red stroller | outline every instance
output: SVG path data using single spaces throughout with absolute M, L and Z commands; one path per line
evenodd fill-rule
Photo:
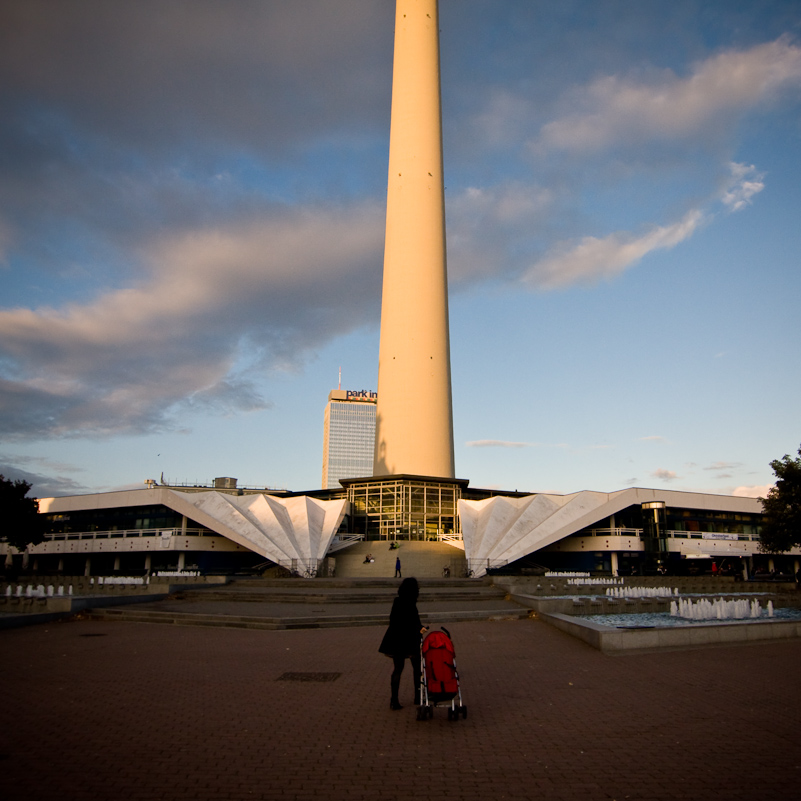
M 455 661 L 455 651 L 449 632 L 443 626 L 442 631 L 431 631 L 421 642 L 421 688 L 420 705 L 417 711 L 417 720 L 432 719 L 434 707 L 448 707 L 448 721 L 457 721 L 460 717 L 467 718 L 467 708 L 462 703 L 459 679 Z

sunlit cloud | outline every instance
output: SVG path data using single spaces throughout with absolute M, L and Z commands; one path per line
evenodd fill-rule
M 708 466 L 703 468 L 704 470 L 711 471 L 732 470 L 737 468 L 742 467 L 742 463 L 734 462 L 728 462 L 720 461 Z
M 516 249 L 526 247 L 525 243 L 542 234 L 549 224 L 555 203 L 555 194 L 553 190 L 534 185 L 527 185 L 516 181 L 490 186 L 471 186 L 450 198 L 447 205 L 449 280 L 453 286 L 493 276 L 514 275 L 519 271 L 519 258 L 514 255 Z
M 731 162 L 729 166 L 731 173 L 731 180 L 721 194 L 721 201 L 730 212 L 740 211 L 751 204 L 753 197 L 764 189 L 764 173 L 757 172 L 754 166 Z
M 566 99 L 575 109 L 544 125 L 535 144 L 539 149 L 590 152 L 618 145 L 679 139 L 696 136 L 710 128 L 720 128 L 736 116 L 769 99 L 781 89 L 801 86 L 801 48 L 791 43 L 787 36 L 743 51 L 729 50 L 698 63 L 687 77 L 680 77 L 667 69 L 649 81 L 613 75 L 600 78 Z
M 554 236 L 563 204 L 570 206 L 584 189 L 584 179 L 565 162 L 560 175 L 562 195 L 520 182 L 512 187 L 474 187 L 449 200 L 449 242 L 454 281 L 505 274 L 538 289 L 555 289 L 613 279 L 635 266 L 653 252 L 675 248 L 713 220 L 720 207 L 729 213 L 744 210 L 765 187 L 764 174 L 753 165 L 725 160 L 731 133 L 745 116 L 772 104 L 782 91 L 801 89 L 801 48 L 785 37 L 745 50 L 726 50 L 694 65 L 685 77 L 667 70 L 643 76 L 607 76 L 564 94 L 558 104 L 563 111 L 539 128 L 539 136 L 529 141 L 532 153 L 546 158 L 551 151 L 592 154 L 613 147 L 644 148 L 649 164 L 659 163 L 654 157 L 669 139 L 674 150 L 669 169 L 691 164 L 697 150 L 712 142 L 721 164 L 712 163 L 707 196 L 701 203 L 697 196 L 687 197 L 687 209 L 681 216 L 665 222 L 644 220 L 639 229 L 613 231 L 607 234 L 557 241 Z M 505 88 L 489 94 L 485 110 L 473 121 L 487 148 L 524 139 L 526 129 L 536 124 L 536 110 L 528 97 Z M 727 174 L 715 187 L 714 169 Z
M 465 443 L 465 447 L 484 448 L 520 448 L 537 447 L 537 443 L 522 442 L 493 440 L 479 440 L 475 441 L 469 441 Z
M 540 289 L 556 289 L 578 284 L 592 284 L 614 278 L 638 264 L 650 253 L 662 250 L 670 250 L 688 239 L 701 227 L 714 219 L 712 213 L 696 208 L 687 212 L 681 220 L 669 225 L 651 227 L 641 234 L 619 231 L 603 237 L 584 237 L 576 243 L 566 242 L 560 243 L 525 272 L 523 281 Z M 729 166 L 730 178 L 717 195 L 710 198 L 710 202 L 720 202 L 730 211 L 739 211 L 751 204 L 752 198 L 764 188 L 764 174 L 757 172 L 753 166 L 731 162 Z
M 773 487 L 773 485 L 755 485 L 753 486 L 739 486 L 731 493 L 733 496 L 751 498 L 767 497 L 768 493 Z
M 674 481 L 680 477 L 673 471 L 665 469 L 660 468 L 652 472 L 650 475 L 655 478 L 662 481 L 669 482 Z
M 565 244 L 557 247 L 529 269 L 523 278 L 526 282 L 542 289 L 555 289 L 579 283 L 595 283 L 603 279 L 612 279 L 638 263 L 651 252 L 664 249 L 671 249 L 692 235 L 705 219 L 700 210 L 692 210 L 685 215 L 683 219 L 672 225 L 655 227 L 638 236 L 623 232 L 614 233 L 602 238 L 594 237 L 585 237 L 576 245 Z
M 510 449 L 533 448 L 555 448 L 564 449 L 570 446 L 565 443 L 550 443 L 511 441 L 487 439 L 488 440 L 478 440 L 465 442 L 465 447 L 476 448 L 495 448 Z
M 307 353 L 337 333 L 344 333 L 377 318 L 380 279 L 381 211 L 368 204 L 330 211 L 307 209 L 241 224 L 171 234 L 145 247 L 141 255 L 146 273 L 132 286 L 99 293 L 93 301 L 56 308 L 0 310 L 0 349 L 5 375 L 0 375 L 0 429 L 7 435 L 143 432 L 172 427 L 175 404 L 212 409 L 223 414 L 269 407 L 252 375 L 301 363 Z M 349 290 L 356 283 L 360 293 Z

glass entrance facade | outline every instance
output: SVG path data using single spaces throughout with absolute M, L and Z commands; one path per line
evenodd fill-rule
M 420 479 L 413 477 L 398 476 L 385 479 L 346 481 L 351 518 L 349 529 L 367 539 L 378 540 L 440 540 L 460 537 L 457 514 L 457 500 L 462 497 L 462 483 Z

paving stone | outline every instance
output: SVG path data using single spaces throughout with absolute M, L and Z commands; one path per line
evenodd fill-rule
M 163 626 L 136 623 L 75 620 L 0 632 L 4 656 L 0 668 L 4 697 L 4 724 L 0 731 L 0 792 L 4 801 L 102 799 L 321 799 L 563 799 L 796 799 L 801 775 L 801 697 L 797 688 L 801 641 L 610 657 L 536 620 L 455 623 L 451 625 L 468 718 L 452 724 L 440 708 L 429 722 L 417 722 L 408 666 L 401 687 L 402 711 L 388 709 L 391 662 L 376 651 L 385 627 L 275 631 Z M 278 681 L 283 674 L 341 674 L 334 682 Z

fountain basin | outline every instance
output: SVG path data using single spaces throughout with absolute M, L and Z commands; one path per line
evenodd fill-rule
M 660 613 L 617 615 L 590 615 L 574 616 L 561 613 L 539 612 L 538 617 L 545 622 L 585 642 L 606 654 L 613 655 L 661 650 L 750 643 L 801 638 L 801 611 L 793 608 L 776 609 L 774 617 L 742 620 L 710 621 L 697 621 L 670 617 L 669 613 Z M 600 623 L 599 618 L 607 619 Z

